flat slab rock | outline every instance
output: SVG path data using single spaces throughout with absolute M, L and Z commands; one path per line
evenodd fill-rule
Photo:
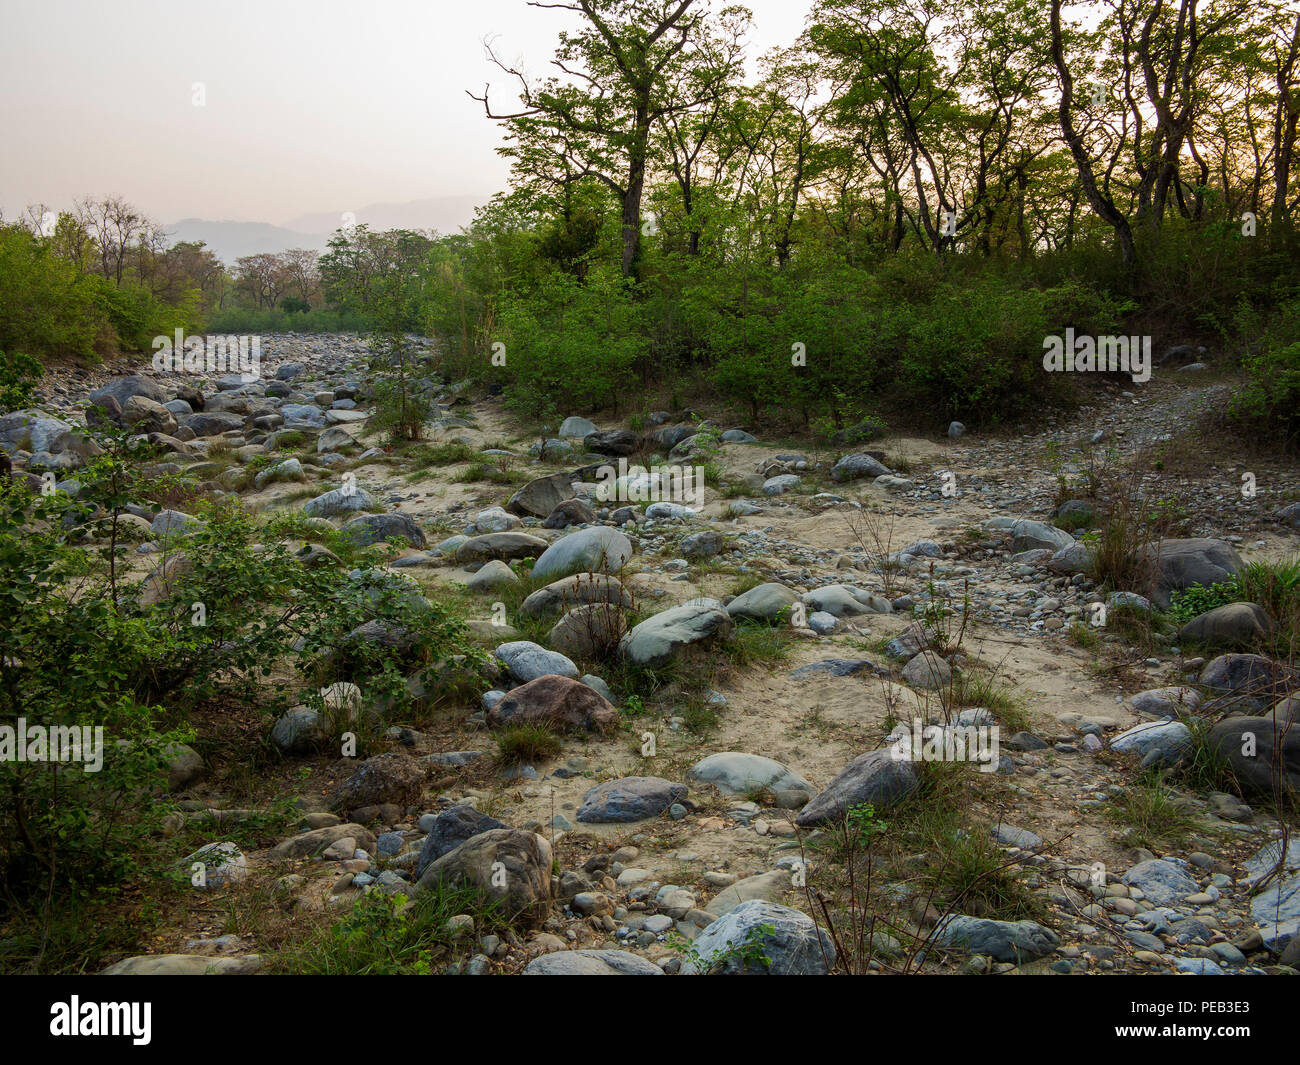
M 623 823 L 655 817 L 687 795 L 687 786 L 655 777 L 631 776 L 605 782 L 589 790 L 584 796 L 583 804 L 577 815 L 577 821 L 588 823 Z
M 214 956 L 191 954 L 164 954 L 160 955 L 142 955 L 124 959 L 104 969 L 100 975 L 141 975 L 150 976 L 173 975 L 244 975 L 259 972 L 263 962 L 259 955 L 230 956 Z
M 1041 957 L 1054 951 L 1059 944 L 1059 939 L 1052 931 L 1033 921 L 1028 920 L 1013 922 L 991 920 L 965 915 L 954 915 L 943 922 L 935 934 L 935 942 L 940 945 L 961 948 L 972 954 L 988 955 L 999 961 L 1016 963 Z
M 648 960 L 630 952 L 611 950 L 573 950 L 553 952 L 534 959 L 523 969 L 523 975 L 664 975 L 662 969 Z

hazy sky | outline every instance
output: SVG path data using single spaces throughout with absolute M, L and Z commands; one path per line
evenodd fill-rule
M 0 22 L 0 208 L 10 220 L 28 204 L 42 202 L 63 210 L 78 196 L 121 194 L 159 222 L 197 217 L 282 223 L 302 213 L 351 210 L 371 203 L 493 193 L 506 185 L 507 163 L 495 154 L 500 130 L 464 92 L 507 83 L 484 57 L 482 39 L 490 35 L 504 60 L 522 59 L 529 73 L 544 73 L 553 53 L 556 31 L 574 20 L 570 13 L 529 8 L 523 0 L 311 0 L 224 0 L 206 5 L 184 0 L 5 0 Z M 792 41 L 801 28 L 810 0 L 748 0 L 755 17 L 751 54 Z M 206 106 L 193 105 L 195 82 L 203 83 Z

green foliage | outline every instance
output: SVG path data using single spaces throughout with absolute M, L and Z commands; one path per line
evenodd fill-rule
M 1210 586 L 1195 585 L 1172 594 L 1169 615 L 1180 623 L 1185 623 L 1208 611 L 1240 600 L 1243 595 L 1243 584 L 1239 577 L 1234 576 Z
M 346 916 L 322 932 L 275 959 L 275 968 L 284 973 L 318 975 L 431 975 L 435 965 L 447 963 L 458 949 L 468 949 L 473 941 L 463 942 L 447 926 L 450 918 L 467 913 L 475 918 L 475 934 L 502 933 L 509 927 L 496 906 L 475 891 L 465 888 L 432 887 L 409 898 L 405 895 L 373 891 L 361 897 Z
M 8 354 L 0 349 L 0 414 L 25 408 L 30 404 L 36 385 L 43 373 L 40 363 L 30 356 L 17 353 Z

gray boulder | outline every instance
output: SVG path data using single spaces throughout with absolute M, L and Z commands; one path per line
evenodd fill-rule
M 871 455 L 862 453 L 843 456 L 831 469 L 831 479 L 841 483 L 869 477 L 873 478 L 892 473 L 890 469 Z
M 580 674 L 573 662 L 564 655 L 549 650 L 529 641 L 515 641 L 499 645 L 494 653 L 502 662 L 511 676 L 521 684 L 549 675 L 577 678 Z
M 1132 560 L 1147 569 L 1151 586 L 1150 598 L 1159 608 L 1168 609 L 1173 592 L 1185 590 L 1196 585 L 1208 587 L 1243 572 L 1243 563 L 1234 548 L 1223 540 L 1202 538 L 1164 540 L 1135 549 L 1131 554 Z
M 603 572 L 616 573 L 632 557 L 633 549 L 629 538 L 618 530 L 603 525 L 579 530 L 561 538 L 549 546 L 537 559 L 532 571 L 533 579 L 551 581 L 579 572 Z
M 1048 955 L 1058 947 L 1059 939 L 1052 931 L 1034 921 L 1024 920 L 1014 922 L 991 920 L 965 915 L 954 915 L 943 922 L 935 932 L 935 942 L 939 945 L 962 949 L 971 954 L 988 955 L 999 961 L 1018 964 Z
M 867 752 L 853 759 L 827 786 L 799 812 L 795 819 L 797 824 L 804 827 L 838 821 L 852 807 L 862 803 L 872 803 L 878 811 L 887 808 L 903 798 L 916 787 L 918 780 L 914 764 L 909 760 L 897 758 L 891 747 Z
M 368 546 L 375 543 L 400 538 L 408 542 L 411 547 L 424 548 L 427 543 L 425 534 L 416 521 L 408 515 L 397 513 L 381 513 L 353 518 L 344 524 L 342 531 L 351 541 L 359 546 Z
M 586 792 L 576 818 L 579 822 L 600 824 L 633 822 L 657 816 L 687 795 L 687 786 L 655 777 L 630 776 L 604 782 Z
M 733 627 L 730 617 L 725 609 L 703 603 L 682 605 L 657 614 L 640 623 L 620 640 L 620 654 L 632 664 L 653 668 L 664 665 L 685 647 L 729 635 Z
M 740 904 L 707 926 L 694 942 L 691 956 L 683 963 L 682 972 L 688 975 L 827 975 L 838 958 L 831 937 L 802 912 L 773 902 L 751 900 Z

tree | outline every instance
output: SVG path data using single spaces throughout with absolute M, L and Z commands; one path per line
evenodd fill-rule
M 578 0 L 574 3 L 533 2 L 529 6 L 570 11 L 581 16 L 585 24 L 575 32 L 562 31 L 554 65 L 563 76 L 534 81 L 499 58 L 487 43 L 489 59 L 513 80 L 524 109 L 511 113 L 494 113 L 489 100 L 490 84 L 477 99 L 489 118 L 510 124 L 513 143 L 505 152 L 528 160 L 552 144 L 569 182 L 590 175 L 607 186 L 621 205 L 621 267 L 624 278 L 637 277 L 641 242 L 642 201 L 649 172 L 651 134 L 663 120 L 704 107 L 715 99 L 740 65 L 739 52 L 724 47 L 720 52 L 709 30 L 708 0 Z M 728 9 L 729 18 L 735 19 L 737 9 Z

